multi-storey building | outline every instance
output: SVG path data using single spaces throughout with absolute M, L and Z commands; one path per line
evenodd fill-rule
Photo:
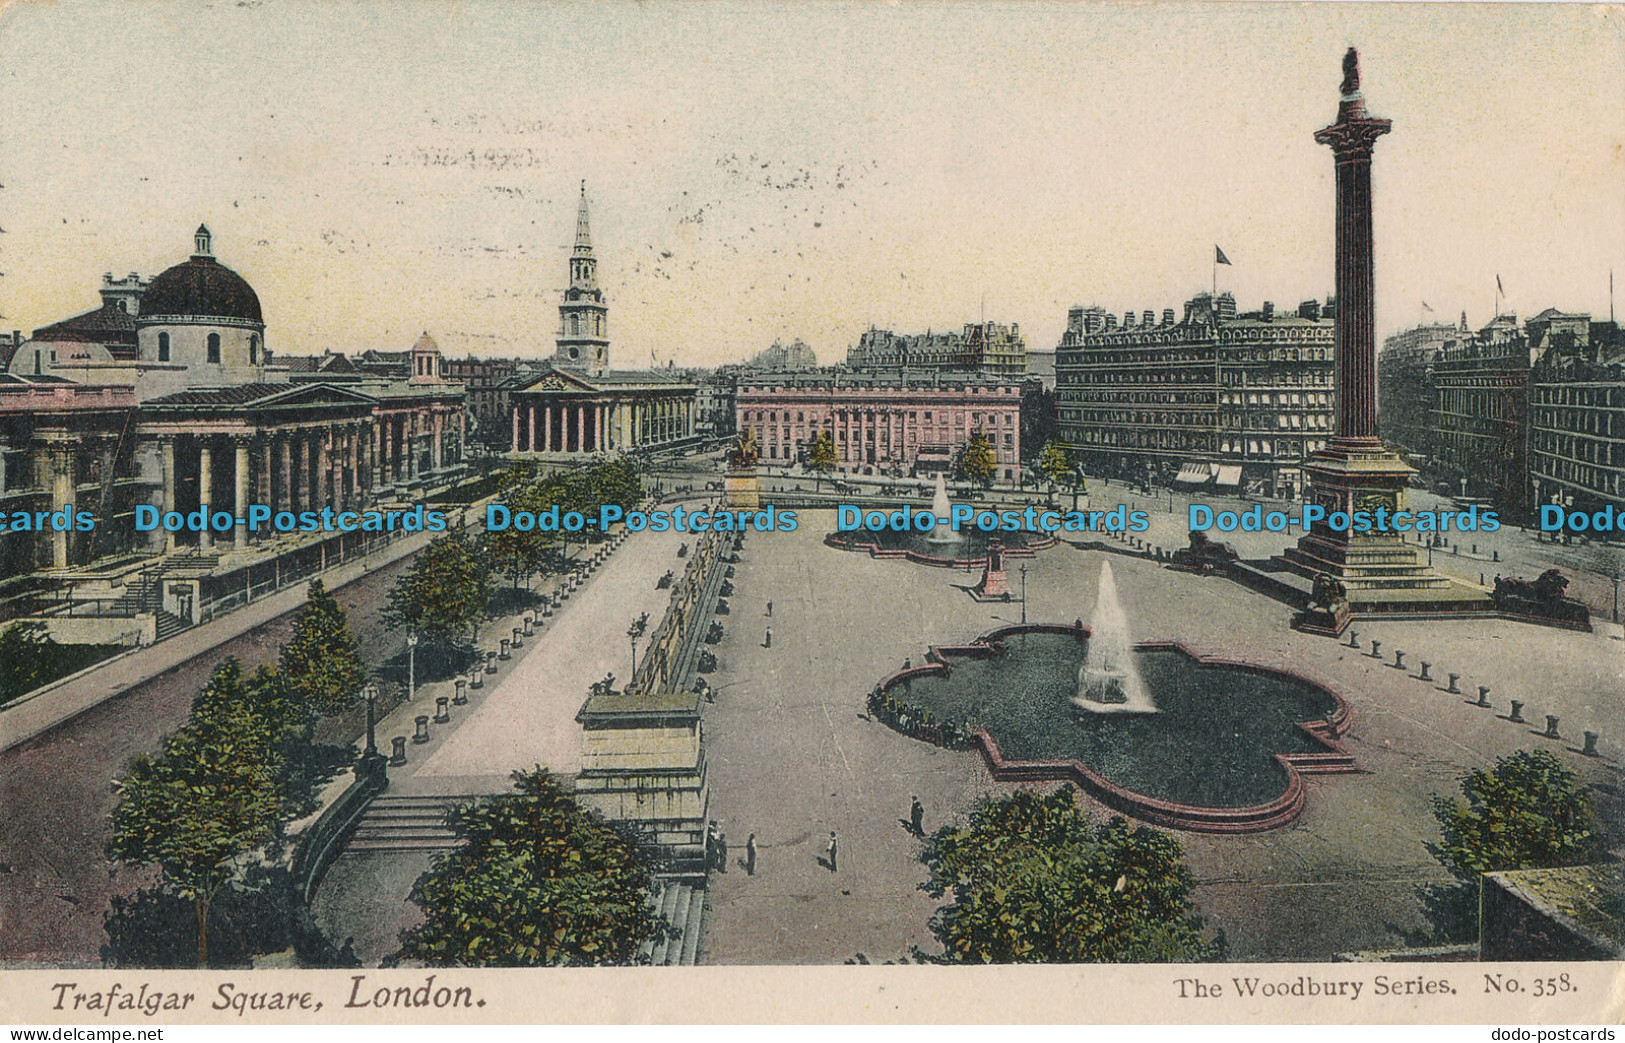
M 865 371 L 887 368 L 962 372 L 1001 379 L 1019 379 L 1026 371 L 1026 347 L 1018 324 L 985 323 L 965 324 L 962 331 L 903 335 L 872 327 L 861 335 L 858 343 L 848 350 L 846 362 L 849 368 Z
M 1410 456 L 1414 464 L 1425 466 L 1431 440 L 1433 400 L 1433 367 L 1440 351 L 1446 343 L 1459 340 L 1469 333 L 1464 312 L 1459 326 L 1446 323 L 1430 323 L 1402 331 L 1387 338 L 1378 359 L 1378 402 L 1380 426 L 1386 443 Z
M 464 384 L 471 425 L 470 438 L 489 446 L 506 447 L 509 439 L 508 421 L 510 414 L 509 394 L 511 381 L 519 372 L 517 360 L 510 358 L 480 358 L 470 355 L 466 359 L 445 359 L 445 377 Z
M 737 428 L 751 433 L 759 443 L 764 464 L 792 464 L 804 459 L 807 445 L 816 433 L 828 432 L 833 438 L 841 471 L 866 474 L 932 474 L 949 469 L 964 446 L 979 432 L 990 440 L 996 457 L 999 481 L 1015 480 L 1020 465 L 1022 392 L 1020 382 L 919 372 L 895 374 L 764 374 L 741 377 L 737 393 Z
M 1566 315 L 1549 309 L 1528 323 L 1534 349 L 1540 353 L 1529 379 L 1529 501 L 1532 507 L 1555 503 L 1578 510 L 1594 511 L 1608 505 L 1625 512 L 1625 336 L 1615 322 L 1590 322 L 1587 315 Z
M 1324 445 L 1332 431 L 1334 304 L 1306 300 L 1295 313 L 1278 315 L 1269 301 L 1257 312 L 1238 315 L 1231 294 L 1218 295 L 1201 294 L 1186 303 L 1182 320 L 1170 309 L 1125 314 L 1122 323 L 1100 308 L 1073 307 L 1055 359 L 1059 431 L 1088 473 L 1140 481 L 1157 480 L 1238 489 L 1251 495 L 1299 497 L 1303 490 L 1302 462 Z
M 1526 505 L 1527 384 L 1531 360 L 1527 335 L 1512 315 L 1501 315 L 1474 334 L 1462 334 L 1441 344 L 1433 362 L 1429 384 L 1432 401 L 1428 438 L 1428 474 L 1441 489 L 1457 495 L 1490 500 L 1511 517 L 1520 517 Z

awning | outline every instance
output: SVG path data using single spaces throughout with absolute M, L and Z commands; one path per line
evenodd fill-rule
M 1241 465 L 1219 465 L 1215 484 L 1221 486 L 1239 486 L 1241 482 L 1242 470 Z
M 1185 463 L 1175 479 L 1175 484 L 1203 484 L 1209 482 L 1213 477 L 1210 465 L 1206 463 Z

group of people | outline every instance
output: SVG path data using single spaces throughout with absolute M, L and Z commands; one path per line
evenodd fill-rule
M 728 862 L 728 844 L 725 832 L 721 831 L 716 820 L 710 820 L 707 828 L 706 843 L 706 866 L 708 871 L 713 870 L 720 873 L 726 873 Z M 757 859 L 757 845 L 755 832 L 751 832 L 748 836 L 745 847 L 745 854 L 740 863 L 748 875 L 754 875 Z

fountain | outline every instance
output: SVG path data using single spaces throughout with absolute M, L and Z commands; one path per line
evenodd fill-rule
M 1117 595 L 1111 566 L 1108 560 L 1103 564 L 1084 662 L 1078 672 L 1076 693 L 1072 701 L 1077 707 L 1093 713 L 1153 713 L 1158 712 L 1136 667 L 1126 617 Z
M 943 473 L 938 472 L 935 491 L 932 503 L 932 514 L 938 521 L 927 538 L 927 543 L 944 544 L 958 542 L 959 536 L 949 523 L 951 507 Z

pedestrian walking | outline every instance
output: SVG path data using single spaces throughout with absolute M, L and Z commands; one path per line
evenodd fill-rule
M 917 796 L 913 796 L 910 815 L 912 833 L 923 836 L 923 805 Z
M 715 866 L 716 856 L 716 844 L 718 832 L 716 820 L 709 820 L 705 840 L 705 863 L 708 870 Z
M 725 832 L 719 832 L 717 838 L 716 846 L 717 854 L 717 868 L 720 873 L 726 873 L 727 869 L 727 844 Z
M 748 835 L 746 847 L 745 866 L 747 874 L 753 876 L 756 867 L 757 849 L 756 838 L 753 832 Z
M 830 833 L 827 845 L 827 860 L 828 866 L 831 872 L 837 871 L 838 865 L 838 842 L 836 832 L 832 830 Z
M 763 648 L 772 648 L 772 631 L 771 627 L 766 627 Z
M 770 599 L 766 604 L 766 616 L 771 617 L 773 614 L 773 603 Z

